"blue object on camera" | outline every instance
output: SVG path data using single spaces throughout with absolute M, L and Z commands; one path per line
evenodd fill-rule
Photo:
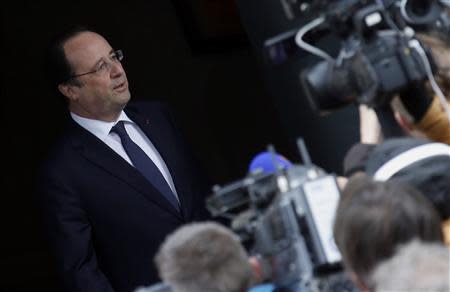
M 270 292 L 275 291 L 275 286 L 272 284 L 262 284 L 253 287 L 248 290 L 248 292 Z
M 279 154 L 275 153 L 267 152 L 262 152 L 255 156 L 251 162 L 249 168 L 249 172 L 253 173 L 254 172 L 260 171 L 266 174 L 270 174 L 276 172 L 277 168 L 286 169 L 292 168 L 293 164 L 283 156 Z

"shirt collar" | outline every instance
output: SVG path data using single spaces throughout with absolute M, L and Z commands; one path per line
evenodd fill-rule
M 97 137 L 101 140 L 104 141 L 110 132 L 112 127 L 120 121 L 124 121 L 126 123 L 130 123 L 134 124 L 134 122 L 128 117 L 124 111 L 122 111 L 119 117 L 116 121 L 112 122 L 108 122 L 92 119 L 82 117 L 72 112 L 70 114 L 74 121 L 82 127 Z

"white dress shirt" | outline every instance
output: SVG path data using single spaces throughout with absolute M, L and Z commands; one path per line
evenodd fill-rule
M 113 126 L 115 126 L 119 121 L 123 121 L 126 130 L 132 141 L 138 145 L 148 156 L 155 164 L 165 179 L 178 200 L 178 196 L 171 176 L 167 166 L 155 147 L 145 134 L 142 131 L 137 124 L 130 120 L 124 111 L 122 111 L 117 121 L 113 122 L 108 122 L 81 117 L 71 112 L 71 116 L 75 122 L 101 140 L 130 164 L 133 165 L 129 157 L 123 147 L 120 138 L 116 133 L 110 132 Z

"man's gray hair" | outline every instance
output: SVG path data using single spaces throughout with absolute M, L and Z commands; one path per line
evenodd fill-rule
M 192 292 L 196 291 L 221 292 L 244 292 L 249 288 L 252 278 L 252 272 L 247 255 L 237 236 L 226 228 L 216 223 L 209 222 L 207 223 L 194 223 L 183 226 L 167 237 L 156 256 L 155 260 L 160 276 L 164 282 L 170 285 L 175 292 Z
M 450 256 L 448 247 L 442 244 L 434 243 L 425 243 L 415 240 L 401 247 L 392 258 L 381 263 L 375 270 L 372 276 L 373 290 L 377 292 L 396 291 L 429 291 L 438 292 L 443 291 L 447 292 L 450 291 L 450 287 L 449 283 L 450 279 Z

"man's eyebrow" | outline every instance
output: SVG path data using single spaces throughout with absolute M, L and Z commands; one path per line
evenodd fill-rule
M 96 68 L 98 66 L 100 62 L 104 60 L 104 57 L 101 57 L 94 65 L 93 67 Z M 116 50 L 112 49 L 109 51 L 109 55 L 111 55 L 113 52 L 114 54 L 114 51 Z

